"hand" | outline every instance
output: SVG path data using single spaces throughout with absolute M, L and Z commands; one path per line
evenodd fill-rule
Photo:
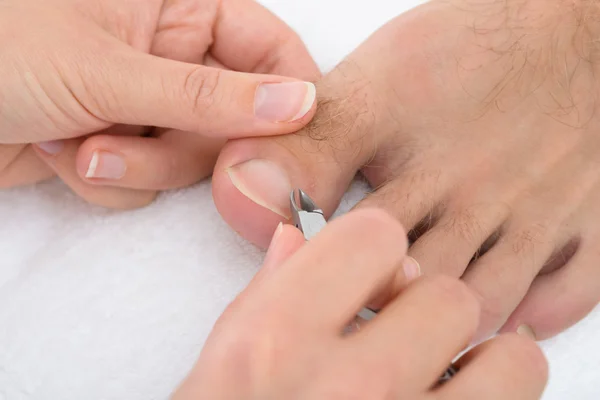
M 320 96 L 319 112 L 311 124 L 297 135 L 239 140 L 228 144 L 221 154 L 213 178 L 214 196 L 219 211 L 236 232 L 265 247 L 276 224 L 289 218 L 288 198 L 291 188 L 301 187 L 330 215 L 359 170 L 375 190 L 358 206 L 380 207 L 388 211 L 409 228 L 412 244 L 408 253 L 419 262 L 425 275 L 443 274 L 462 278 L 480 298 L 482 313 L 476 340 L 482 340 L 498 330 L 527 332 L 540 340 L 553 336 L 585 316 L 600 300 L 600 229 L 600 186 L 598 179 L 600 146 L 599 123 L 597 44 L 590 36 L 600 31 L 597 3 L 551 1 L 530 0 L 479 3 L 467 1 L 433 1 L 401 16 L 384 26 L 317 85 Z
M 459 360 L 460 371 L 448 382 L 438 387 L 433 387 L 451 361 L 469 342 L 476 329 L 479 312 L 477 301 L 468 288 L 458 280 L 442 277 L 419 279 L 409 285 L 372 320 L 349 334 L 342 334 L 343 329 L 362 307 L 397 276 L 406 253 L 405 234 L 397 222 L 379 210 L 360 210 L 333 222 L 309 244 L 303 247 L 303 236 L 289 225 L 277 230 L 263 268 L 251 284 L 225 312 L 217 323 L 207 342 L 193 371 L 174 396 L 174 400 L 209 399 L 304 399 L 438 399 L 442 400 L 499 399 L 539 399 L 546 381 L 547 367 L 541 351 L 531 340 L 512 334 L 501 336 L 471 351 Z
M 78 193 L 91 202 L 111 207 L 126 208 L 147 204 L 159 190 L 189 185 L 210 174 L 218 153 L 227 138 L 279 134 L 297 131 L 314 115 L 314 86 L 280 74 L 302 79 L 316 79 L 320 73 L 299 38 L 282 22 L 252 0 L 186 0 L 182 1 L 92 0 L 7 0 L 0 3 L 0 72 L 3 84 L 0 89 L 0 188 L 43 180 L 56 173 Z M 34 149 L 44 162 L 35 159 L 29 143 L 39 143 Z M 152 137 L 140 137 L 150 131 Z

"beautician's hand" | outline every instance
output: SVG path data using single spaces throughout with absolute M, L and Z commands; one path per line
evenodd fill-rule
M 250 400 L 278 399 L 327 400 L 350 399 L 472 400 L 511 399 L 539 399 L 546 382 L 547 366 L 542 353 L 532 340 L 513 334 L 503 335 L 472 350 L 458 362 L 459 371 L 452 380 L 437 388 L 432 387 L 454 358 L 469 344 L 476 329 L 479 312 L 478 302 L 466 285 L 455 279 L 438 277 L 419 279 L 410 284 L 371 321 L 348 335 L 342 335 L 344 327 L 362 307 L 383 291 L 401 271 L 406 253 L 405 233 L 397 222 L 382 211 L 367 209 L 349 214 L 333 222 L 307 246 L 298 230 L 288 225 L 278 229 L 261 272 L 218 321 L 193 371 L 174 396 L 174 400 L 223 399 Z
M 280 134 L 296 131 L 309 121 L 314 112 L 314 87 L 300 80 L 267 74 L 284 75 L 306 80 L 318 77 L 318 70 L 301 41 L 284 23 L 252 0 L 4 0 L 0 5 L 0 188 L 44 180 L 56 173 L 78 193 L 93 203 L 122 208 L 140 206 L 150 201 L 158 190 L 189 185 L 210 174 L 218 153 L 226 138 Z M 152 137 L 139 137 L 153 126 Z

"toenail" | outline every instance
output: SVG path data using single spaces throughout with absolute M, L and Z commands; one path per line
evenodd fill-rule
M 314 84 L 307 82 L 287 82 L 285 83 L 277 83 L 261 84 L 257 89 L 255 96 L 255 114 L 258 118 L 274 122 L 289 122 L 298 120 L 305 116 L 312 107 L 315 101 L 316 95 L 316 90 Z
M 119 155 L 103 151 L 94 151 L 85 176 L 87 178 L 95 178 L 115 180 L 121 179 L 125 174 L 127 168 L 124 159 Z
M 421 275 L 421 270 L 420 265 L 413 257 L 407 256 L 403 262 L 403 268 L 405 276 L 407 281 L 411 281 L 417 278 Z
M 285 218 L 290 219 L 289 203 L 289 194 L 292 189 L 287 175 L 283 169 L 273 162 L 267 160 L 258 159 L 247 161 L 231 167 L 226 170 L 232 183 L 242 194 L 255 203 Z
M 536 339 L 535 333 L 531 327 L 525 324 L 521 325 L 517 328 L 517 332 L 518 334 L 529 338 L 535 341 Z

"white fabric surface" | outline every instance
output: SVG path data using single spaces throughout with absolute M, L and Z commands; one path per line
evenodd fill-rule
M 194 362 L 212 325 L 228 302 L 245 286 L 260 264 L 262 254 L 238 237 L 221 220 L 213 205 L 209 181 L 187 190 L 164 194 L 150 207 L 134 212 L 111 212 L 86 205 L 56 181 L 31 188 L 0 192 L 0 400 L 164 399 L 184 376 Z M 419 0 L 279 0 L 264 0 L 266 4 L 300 32 L 322 67 L 328 70 L 385 21 L 416 4 Z M 545 400 L 600 400 L 600 345 L 597 341 L 600 324 L 600 312 L 598 308 L 589 318 L 557 338 L 542 344 L 551 363 L 551 379 Z M 361 197 L 364 188 L 355 186 L 341 207 L 347 209 Z

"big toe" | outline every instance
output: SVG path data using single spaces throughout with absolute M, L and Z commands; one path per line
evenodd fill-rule
M 371 111 L 377 109 L 375 97 L 371 92 L 372 87 L 364 84 L 359 71 L 342 63 L 317 85 L 318 109 L 311 123 L 298 133 L 280 136 L 242 139 L 229 142 L 220 154 L 213 176 L 213 194 L 217 208 L 226 222 L 245 238 L 262 247 L 267 247 L 278 223 L 288 221 L 291 216 L 289 201 L 291 190 L 298 188 L 304 190 L 329 217 L 334 212 L 357 172 L 363 165 L 367 164 L 385 139 L 384 131 Z
M 332 214 L 356 173 L 358 166 L 351 163 L 340 165 L 331 153 L 319 151 L 310 137 L 303 135 L 289 135 L 284 137 L 244 139 L 230 142 L 223 150 L 216 165 L 213 177 L 213 195 L 218 210 L 226 222 L 243 237 L 261 247 L 266 248 L 269 244 L 274 231 L 280 222 L 288 222 L 292 218 L 289 204 L 290 194 L 294 188 L 302 188 L 322 208 L 327 216 Z

